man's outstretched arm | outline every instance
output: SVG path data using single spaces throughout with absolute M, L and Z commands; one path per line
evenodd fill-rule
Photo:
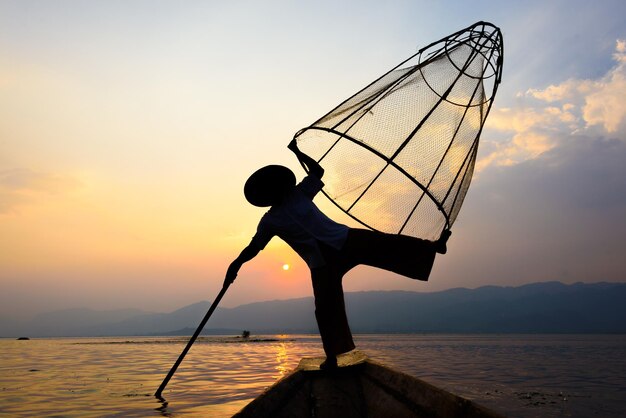
M 224 286 L 230 285 L 234 281 L 237 276 L 239 270 L 245 262 L 252 260 L 260 251 L 260 250 L 253 240 L 248 246 L 244 248 L 240 254 L 230 265 L 227 271 L 226 276 L 224 282 Z
M 289 143 L 288 147 L 296 156 L 300 162 L 304 164 L 309 172 L 309 173 L 318 178 L 321 179 L 324 173 L 324 169 L 312 158 L 300 151 L 297 145 L 296 139 L 294 139 Z

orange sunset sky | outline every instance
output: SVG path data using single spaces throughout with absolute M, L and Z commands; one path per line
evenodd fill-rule
M 0 13 L 0 316 L 17 319 L 46 311 L 77 307 L 170 311 L 195 302 L 212 299 L 220 289 L 227 265 L 250 240 L 263 210 L 249 205 L 242 194 L 244 180 L 258 167 L 272 163 L 288 165 L 300 176 L 304 173 L 286 147 L 293 134 L 423 46 L 479 20 L 489 21 L 502 28 L 505 42 L 504 80 L 481 140 L 477 172 L 451 237 L 448 254 L 437 259 L 430 282 L 418 282 L 379 270 L 359 267 L 345 278 L 346 291 L 400 289 L 427 292 L 457 287 L 510 286 L 539 281 L 625 281 L 626 221 L 626 2 L 526 1 L 435 2 L 431 1 L 348 2 L 219 1 L 1 1 Z M 309 296 L 312 292 L 306 265 L 276 237 L 257 259 L 245 266 L 223 302 L 224 307 L 262 300 Z M 354 225 L 320 195 L 316 201 L 332 218 Z

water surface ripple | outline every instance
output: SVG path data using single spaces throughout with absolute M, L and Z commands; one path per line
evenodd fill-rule
M 313 335 L 268 336 L 275 341 L 231 343 L 235 338 L 202 337 L 194 346 L 163 394 L 166 401 L 158 401 L 153 394 L 187 342 L 186 338 L 154 337 L 39 339 L 24 341 L 0 339 L 0 416 L 109 417 L 134 417 L 157 416 L 188 417 L 202 416 L 221 417 L 231 416 L 266 388 L 293 369 L 302 356 L 322 356 L 320 338 Z M 427 381 L 513 417 L 622 417 L 626 407 L 626 335 L 357 335 L 357 347 L 377 361 Z

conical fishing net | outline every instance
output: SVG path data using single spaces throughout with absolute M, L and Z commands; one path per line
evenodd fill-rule
M 299 131 L 295 136 L 300 149 L 320 163 L 325 170 L 323 193 L 342 210 L 367 227 L 384 232 L 401 234 L 433 240 L 438 238 L 443 230 L 451 227 L 457 216 L 471 181 L 481 131 L 501 79 L 503 44 L 500 29 L 488 23 L 480 22 L 429 45 L 342 103 L 310 126 Z

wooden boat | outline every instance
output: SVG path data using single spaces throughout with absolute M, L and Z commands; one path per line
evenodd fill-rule
M 253 417 L 257 418 L 268 417 L 276 418 L 285 417 L 339 417 L 346 418 L 359 417 L 378 418 L 408 417 L 449 418 L 492 418 L 504 417 L 473 402 L 443 390 L 414 377 L 391 369 L 373 361 L 360 352 L 355 351 L 339 357 L 339 368 L 331 370 L 320 370 L 319 365 L 324 358 L 303 358 L 296 369 L 273 385 L 234 416 L 238 418 Z

